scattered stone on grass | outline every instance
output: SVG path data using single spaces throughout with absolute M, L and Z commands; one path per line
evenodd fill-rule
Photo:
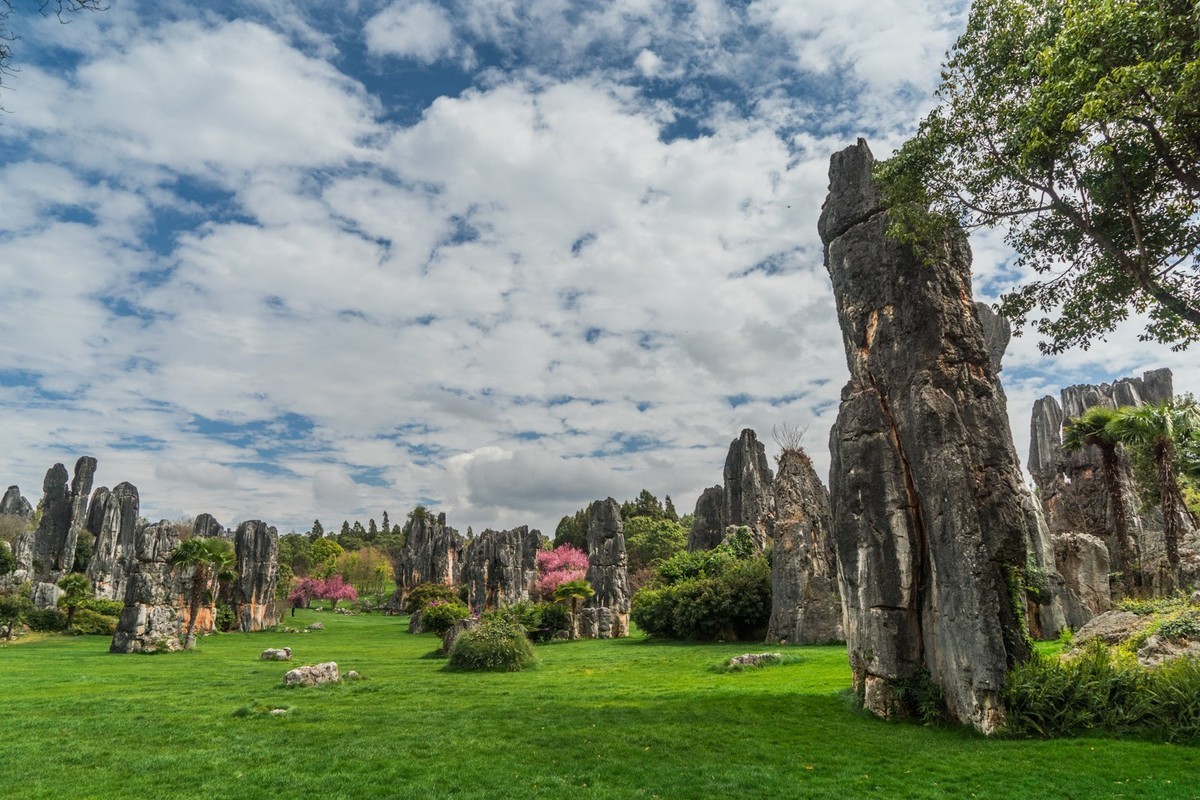
M 315 686 L 327 683 L 337 683 L 340 679 L 339 669 L 336 662 L 326 662 L 319 664 L 302 666 L 288 671 L 284 677 L 285 686 Z
M 259 660 L 291 661 L 292 651 L 290 647 L 285 647 L 280 649 L 272 648 L 268 648 L 263 651 Z
M 321 623 L 317 622 L 307 626 L 306 630 L 324 630 L 325 626 Z
M 732 667 L 759 667 L 771 664 L 777 663 L 782 660 L 782 653 L 748 653 L 733 657 L 729 660 L 728 665 Z

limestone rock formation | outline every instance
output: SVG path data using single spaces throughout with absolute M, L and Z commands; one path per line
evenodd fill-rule
M 18 570 L 24 570 L 36 581 L 56 582 L 71 570 L 74 560 L 77 535 L 87 522 L 87 505 L 96 468 L 96 459 L 84 456 L 77 461 L 73 480 L 68 487 L 68 473 L 62 464 L 55 464 L 47 473 L 43 483 L 42 514 L 36 530 L 23 534 L 14 549 Z
M 188 600 L 194 572 L 190 569 L 176 569 L 168 560 L 180 541 L 172 523 L 165 520 L 155 524 L 140 526 L 136 529 L 123 609 L 109 651 L 119 653 L 169 651 L 182 649 L 181 636 L 186 627 L 190 611 Z M 201 606 L 194 629 L 197 634 L 211 631 L 215 620 L 215 605 Z M 208 596 L 216 597 L 217 587 L 215 576 L 207 591 Z
M 828 492 L 817 475 L 807 454 L 798 449 L 785 449 L 781 455 L 773 492 L 776 504 L 775 537 L 772 561 L 772 608 L 767 637 L 767 641 L 794 644 L 825 643 L 844 640 L 843 613 L 837 582 L 837 562 Z
M 536 596 L 538 575 L 536 557 L 540 544 L 541 532 L 522 526 L 512 530 L 500 531 L 486 530 L 467 544 L 460 580 L 467 586 L 468 606 L 488 610 L 515 603 L 530 601 Z
M 714 549 L 721 542 L 727 527 L 723 521 L 724 497 L 724 486 L 714 486 L 704 490 L 698 499 L 695 508 L 687 545 L 689 551 Z
M 234 535 L 234 548 L 237 560 L 236 577 L 230 586 L 230 601 L 234 611 L 236 629 L 243 632 L 259 631 L 278 623 L 279 617 L 274 600 L 279 571 L 278 564 L 278 535 L 276 529 L 259 520 L 250 520 L 239 524 Z M 208 514 L 202 516 L 216 524 Z M 195 523 L 198 528 L 201 523 L 199 517 Z
M 688 543 L 688 551 L 716 548 L 732 525 L 749 527 L 756 546 L 765 551 L 773 537 L 772 524 L 774 512 L 773 477 L 766 456 L 765 449 L 752 429 L 744 429 L 738 438 L 731 442 L 723 468 L 723 485 L 706 489 L 698 499 Z
M 1003 724 L 1002 690 L 1008 668 L 1030 656 L 1020 608 L 1009 589 L 1026 565 L 1029 520 L 1022 502 L 1022 482 L 1003 400 L 971 292 L 969 246 L 960 234 L 934 247 L 927 263 L 906 246 L 887 237 L 888 216 L 871 174 L 873 158 L 864 140 L 832 157 L 829 195 L 819 221 L 851 375 L 831 435 L 831 498 L 849 654 L 855 686 L 869 711 L 885 717 L 906 712 L 897 686 L 925 671 L 942 690 L 950 717 L 990 734 Z
M 231 536 L 215 518 L 210 513 L 202 513 L 193 520 L 193 537 L 200 538 L 236 538 L 235 536 Z
M 1161 513 L 1143 508 L 1128 459 L 1118 450 L 1118 483 L 1135 563 L 1129 566 L 1122 562 L 1111 495 L 1106 486 L 1102 456 L 1093 446 L 1069 453 L 1062 448 L 1063 423 L 1096 406 L 1112 408 L 1160 403 L 1173 397 L 1174 390 L 1171 370 L 1159 369 L 1109 384 L 1068 386 L 1060 392 L 1061 402 L 1048 395 L 1034 403 L 1031 424 L 1031 437 L 1028 466 L 1039 492 L 1050 531 L 1055 534 L 1074 532 L 1096 536 L 1106 544 L 1113 571 L 1132 570 L 1136 582 L 1161 593 L 1173 590 L 1173 581 L 1167 576 L 1165 546 Z M 1200 533 L 1185 515 L 1180 518 L 1182 532 L 1181 553 L 1191 572 L 1200 571 Z
M 1112 603 L 1109 576 L 1110 569 L 1109 554 L 1105 543 L 1097 537 L 1079 533 L 1061 533 L 1053 536 L 1056 565 L 1074 601 L 1069 607 L 1068 625 L 1076 631 L 1092 617 L 1110 610 Z
M 993 373 L 998 375 L 1002 368 L 1002 358 L 1011 339 L 1011 324 L 1007 318 L 995 312 L 987 303 L 975 302 L 976 308 L 992 367 Z
M 53 609 L 57 607 L 58 600 L 63 596 L 64 591 L 55 584 L 46 582 L 33 583 L 30 589 L 30 598 L 35 608 L 42 609 Z
M 0 502 L 0 515 L 12 515 L 27 519 L 33 515 L 33 508 L 29 501 L 21 495 L 18 486 L 14 485 L 8 487 Z
M 594 595 L 586 600 L 580 612 L 579 633 L 586 638 L 617 638 L 627 636 L 629 629 L 630 591 L 627 566 L 627 559 L 620 506 L 612 497 L 602 501 L 593 502 L 589 508 L 588 543 L 589 566 L 585 577 L 594 591 Z
M 731 443 L 724 467 L 724 505 L 723 520 L 727 526 L 744 526 L 749 527 L 759 549 L 765 549 L 773 536 L 771 525 L 774 510 L 773 477 L 763 446 L 752 429 L 744 429 L 736 440 Z
M 286 661 L 290 661 L 292 656 L 292 651 L 290 647 L 282 648 L 268 648 L 264 650 L 260 656 L 260 660 Z
M 111 490 L 95 494 L 88 518 L 99 517 L 99 525 L 91 559 L 86 571 L 96 597 L 109 600 L 124 600 L 128 576 L 135 560 L 136 539 L 140 500 L 137 488 L 128 482 L 122 482 Z
M 453 586 L 457 584 L 462 570 L 462 552 L 465 542 L 455 529 L 447 526 L 445 514 L 438 514 L 435 518 L 429 511 L 411 516 L 408 530 L 406 548 L 393 563 L 398 596 L 401 602 L 414 587 L 422 583 L 442 583 Z

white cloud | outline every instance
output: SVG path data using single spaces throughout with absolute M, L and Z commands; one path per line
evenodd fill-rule
M 454 51 L 454 34 L 449 16 L 443 9 L 423 0 L 402 0 L 394 3 L 368 20 L 365 27 L 365 36 L 368 49 L 372 54 L 410 58 L 428 64 L 452 55 Z

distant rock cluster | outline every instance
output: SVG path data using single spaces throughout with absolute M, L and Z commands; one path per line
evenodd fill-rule
M 194 624 L 197 633 L 213 631 L 218 602 L 231 606 L 238 631 L 258 631 L 278 622 L 274 601 L 278 572 L 277 530 L 258 520 L 245 521 L 234 531 L 225 530 L 209 513 L 197 517 L 190 532 L 167 520 L 150 523 L 139 516 L 140 497 L 137 488 L 128 482 L 92 490 L 97 463 L 93 457 L 79 458 L 69 484 L 66 467 L 57 463 L 46 474 L 37 526 L 17 538 L 13 551 L 17 569 L 0 579 L 0 588 L 14 588 L 30 582 L 33 602 L 41 608 L 54 607 L 61 593 L 55 583 L 76 566 L 82 567 L 93 587 L 94 597 L 125 603 L 111 647 L 112 652 L 180 649 L 180 634 L 189 621 L 188 597 L 192 587 L 193 570 L 170 565 L 171 554 L 185 537 L 221 537 L 231 541 L 237 558 L 236 579 L 222 589 L 214 577 Z M 35 511 L 16 486 L 10 486 L 0 504 L 0 512 L 31 520 Z M 75 564 L 77 542 L 82 535 L 94 539 L 87 565 Z

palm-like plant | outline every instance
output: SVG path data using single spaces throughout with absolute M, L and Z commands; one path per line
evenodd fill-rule
M 194 538 L 182 541 L 170 556 L 170 563 L 178 569 L 193 569 L 192 585 L 189 595 L 189 617 L 184 636 L 184 649 L 191 649 L 194 645 L 194 632 L 200 608 L 203 602 L 208 585 L 214 576 L 221 580 L 233 579 L 232 567 L 237 563 L 232 545 L 226 540 L 218 538 Z
M 1128 516 L 1120 481 L 1118 451 L 1120 442 L 1109 433 L 1108 426 L 1120 413 L 1115 409 L 1099 406 L 1088 409 L 1078 417 L 1067 421 L 1064 426 L 1062 446 L 1065 451 L 1078 451 L 1090 446 L 1097 448 L 1101 456 L 1102 473 L 1113 514 L 1113 524 L 1125 589 L 1128 594 L 1133 585 L 1132 574 L 1135 560 L 1128 531 Z
M 80 573 L 70 573 L 58 581 L 58 587 L 63 589 L 64 593 L 57 603 L 66 609 L 66 629 L 70 630 L 75 612 L 85 600 L 91 597 L 91 583 L 85 575 Z
M 572 609 L 572 620 L 576 618 L 578 600 L 585 600 L 595 594 L 594 590 L 586 579 L 580 578 L 562 583 L 554 590 L 553 597 L 556 602 L 561 602 L 565 600 L 570 600 Z M 572 636 L 573 638 L 576 625 L 572 624 Z
M 1200 409 L 1193 399 L 1176 399 L 1159 404 L 1119 409 L 1117 416 L 1106 426 L 1106 431 L 1112 438 L 1149 459 L 1154 468 L 1158 501 L 1162 511 L 1166 552 L 1169 567 L 1177 571 L 1179 564 L 1179 511 L 1183 504 L 1176 472 L 1178 446 L 1193 437 L 1200 426 Z

